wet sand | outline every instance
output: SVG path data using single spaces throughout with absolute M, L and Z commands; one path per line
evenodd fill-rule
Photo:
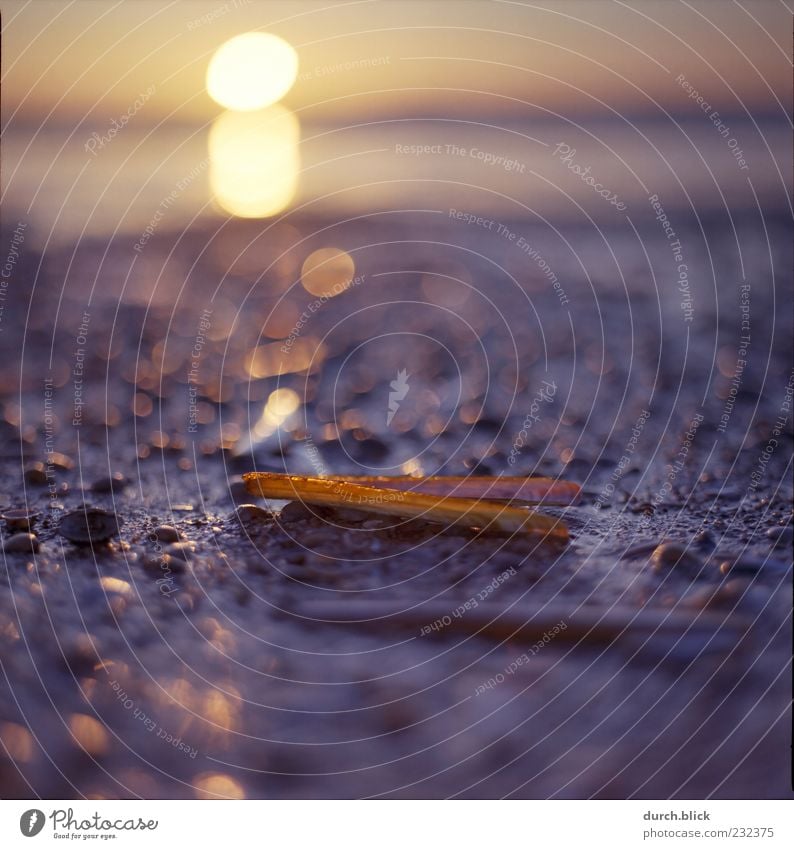
M 738 269 L 727 255 L 717 257 L 714 282 L 693 272 L 706 262 L 692 247 L 692 321 L 669 274 L 651 275 L 643 248 L 665 269 L 667 245 L 574 232 L 577 255 L 522 222 L 506 222 L 546 263 L 493 232 L 430 215 L 334 226 L 299 220 L 267 231 L 241 223 L 179 237 L 158 233 L 139 254 L 123 238 L 48 255 L 43 269 L 26 253 L 3 331 L 10 350 L 2 382 L 1 507 L 33 511 L 38 552 L 5 551 L 0 576 L 0 783 L 5 797 L 81 798 L 553 797 L 560 798 L 789 798 L 792 482 L 791 288 L 771 285 L 767 259 L 748 257 L 750 343 L 741 357 L 744 317 Z M 239 476 L 254 469 L 309 474 L 543 474 L 583 484 L 578 505 L 545 510 L 566 520 L 573 538 L 564 548 L 370 514 L 257 501 L 253 511 Z M 353 257 L 357 276 L 348 290 L 322 303 L 293 282 L 308 250 L 338 243 Z M 108 542 L 79 547 L 57 531 L 64 514 L 85 503 L 119 517 L 122 528 Z M 768 221 L 778 267 L 790 268 L 785 225 Z M 742 245 L 759 240 L 756 224 L 739 222 Z

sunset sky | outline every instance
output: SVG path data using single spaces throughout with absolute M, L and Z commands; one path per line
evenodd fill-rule
M 284 102 L 306 121 L 360 120 L 367 117 L 441 114 L 524 118 L 532 108 L 600 113 L 614 109 L 636 113 L 692 109 L 674 79 L 681 73 L 722 109 L 741 112 L 745 106 L 761 111 L 789 108 L 784 93 L 791 73 L 788 58 L 790 16 L 782 4 L 704 0 L 690 4 L 666 1 L 521 3 L 510 0 L 451 0 L 433 4 L 414 0 L 355 0 L 351 2 L 262 2 L 258 0 L 202 0 L 165 4 L 143 0 L 114 3 L 5 0 L 1 5 L 3 16 L 3 101 L 5 122 L 97 121 L 124 112 L 144 88 L 154 85 L 157 93 L 145 110 L 145 121 L 206 122 L 220 111 L 205 92 L 204 75 L 212 53 L 228 38 L 248 30 L 265 30 L 283 37 L 298 51 L 299 77 Z

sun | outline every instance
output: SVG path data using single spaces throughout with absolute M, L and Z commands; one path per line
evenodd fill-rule
M 298 68 L 298 56 L 293 47 L 280 37 L 268 33 L 250 32 L 238 35 L 227 41 L 218 48 L 208 66 L 206 78 L 207 90 L 212 99 L 225 108 L 237 111 L 250 111 L 264 108 L 280 100 L 292 86 L 296 79 Z

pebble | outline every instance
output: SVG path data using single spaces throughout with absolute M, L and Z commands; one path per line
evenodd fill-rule
M 789 569 L 789 565 L 783 561 L 768 558 L 764 559 L 747 556 L 732 556 L 723 554 L 716 557 L 719 562 L 719 570 L 723 575 L 734 574 L 743 574 L 752 575 L 763 573 L 778 575 L 785 573 Z
M 328 518 L 331 522 L 337 521 L 347 523 L 357 523 L 373 519 L 373 513 L 369 511 L 365 511 L 351 508 L 341 507 L 339 508 L 333 508 L 330 512 Z
M 182 537 L 178 530 L 174 527 L 169 525 L 160 525 L 153 530 L 152 535 L 160 542 L 172 543 L 180 541 Z
M 734 606 L 745 597 L 751 585 L 746 581 L 738 579 L 734 579 L 716 587 L 711 586 L 696 591 L 685 596 L 682 602 L 684 606 L 694 609 L 701 610 L 730 607 Z
M 714 539 L 712 535 L 709 531 L 704 529 L 696 534 L 693 540 L 696 544 L 704 547 L 713 546 L 714 542 Z
M 33 533 L 17 533 L 4 540 L 3 545 L 3 550 L 8 553 L 26 553 L 37 552 L 39 549 L 39 540 Z
M 79 545 L 87 545 L 107 541 L 112 537 L 118 535 L 121 521 L 114 513 L 95 508 L 83 507 L 67 513 L 61 519 L 58 526 L 58 533 L 69 541 Z
M 161 577 L 166 577 L 171 572 L 182 574 L 185 570 L 185 561 L 172 557 L 165 553 L 155 556 L 151 555 L 144 557 L 142 564 L 143 568 L 149 571 L 157 574 Z
M 26 482 L 36 485 L 42 485 L 47 483 L 47 476 L 46 469 L 43 463 L 38 461 L 36 461 L 26 465 L 24 471 L 24 477 Z
M 95 648 L 96 638 L 87 633 L 80 633 L 72 639 L 67 641 L 64 647 L 63 658 L 66 665 L 75 675 L 86 675 L 92 672 L 100 661 Z
M 650 557 L 650 562 L 654 571 L 659 572 L 675 568 L 677 570 L 685 570 L 689 572 L 699 572 L 703 565 L 700 559 L 687 548 L 677 543 L 665 542 L 656 547 Z
M 169 544 L 165 550 L 165 554 L 172 558 L 180 559 L 186 562 L 190 560 L 191 556 L 195 553 L 196 547 L 194 543 L 185 541 Z
M 47 461 L 49 466 L 61 471 L 68 471 L 74 468 L 74 461 L 68 456 L 59 452 L 53 452 L 47 455 Z
M 253 504 L 243 504 L 237 508 L 234 515 L 237 520 L 243 527 L 254 526 L 259 526 L 267 522 L 271 522 L 275 516 L 269 511 Z
M 29 531 L 41 514 L 36 511 L 25 508 L 6 510 L 1 516 L 10 530 Z
M 638 543 L 628 548 L 619 555 L 619 560 L 627 560 L 642 557 L 646 557 L 654 552 L 658 547 L 658 543 L 654 542 L 648 542 L 644 543 Z
M 791 548 L 794 543 L 794 528 L 791 526 L 775 527 L 769 529 L 766 534 L 769 539 L 773 541 L 773 548 Z
M 279 514 L 280 521 L 285 524 L 289 523 L 305 521 L 313 518 L 317 515 L 321 515 L 322 508 L 316 507 L 311 507 L 300 502 L 293 502 L 286 504 Z
M 124 488 L 128 482 L 124 475 L 120 471 L 109 476 L 100 478 L 93 482 L 91 486 L 91 490 L 96 493 L 109 493 L 114 491 L 114 489 L 119 490 Z

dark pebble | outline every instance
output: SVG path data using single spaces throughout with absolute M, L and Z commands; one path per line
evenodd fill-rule
M 95 639 L 85 632 L 68 641 L 64 649 L 64 660 L 67 666 L 75 675 L 83 676 L 93 672 L 100 659 L 94 647 Z
M 38 461 L 36 461 L 26 465 L 24 471 L 24 477 L 27 482 L 34 485 L 43 485 L 47 483 L 48 478 L 44 464 Z
M 729 557 L 720 560 L 719 571 L 724 575 L 738 575 L 742 574 L 753 575 L 764 573 L 779 575 L 786 572 L 790 568 L 788 564 L 780 560 L 755 558 L 747 556 Z
M 735 579 L 716 587 L 708 587 L 689 594 L 681 601 L 685 606 L 699 610 L 716 609 L 735 606 L 743 597 L 750 586 L 746 581 Z
M 333 522 L 337 521 L 344 523 L 360 523 L 372 519 L 374 515 L 372 512 L 342 507 L 344 508 L 334 508 L 330 510 L 327 517 L 328 521 Z
M 127 484 L 127 480 L 122 473 L 117 472 L 110 476 L 100 478 L 93 482 L 91 486 L 91 490 L 96 493 L 109 493 L 114 491 L 123 489 Z
M 778 527 L 770 528 L 767 532 L 767 537 L 773 541 L 773 548 L 787 548 L 791 549 L 794 544 L 794 529 L 790 525 L 785 527 Z
M 68 513 L 61 518 L 58 527 L 58 533 L 68 540 L 78 545 L 87 545 L 106 541 L 118 534 L 122 522 L 115 514 L 96 508 L 82 507 Z
M 642 557 L 646 557 L 654 552 L 658 546 L 658 542 L 653 542 L 639 543 L 628 548 L 620 554 L 619 560 L 628 560 Z
M 162 542 L 171 543 L 180 541 L 181 535 L 175 527 L 168 525 L 161 525 L 156 527 L 152 533 L 156 540 Z
M 260 526 L 273 520 L 275 515 L 271 512 L 254 504 L 243 504 L 237 508 L 234 515 L 241 526 L 245 527 Z
M 8 510 L 3 513 L 2 517 L 9 529 L 16 531 L 29 531 L 40 515 L 37 511 L 22 508 L 18 509 Z
M 68 471 L 74 468 L 74 462 L 71 458 L 64 454 L 59 452 L 54 452 L 47 455 L 47 464 L 60 471 Z
M 8 553 L 26 553 L 37 552 L 39 549 L 39 540 L 34 534 L 24 533 L 17 533 L 4 540 L 3 545 L 3 550 Z
M 192 542 L 177 542 L 167 546 L 164 553 L 171 558 L 178 559 L 187 562 L 195 552 L 196 548 Z
M 707 530 L 702 530 L 693 538 L 693 542 L 700 546 L 706 547 L 714 545 L 714 539 L 711 533 Z
M 472 457 L 464 460 L 463 464 L 465 468 L 475 474 L 488 475 L 493 474 L 493 469 L 489 462 L 485 460 Z
M 663 543 L 656 547 L 650 557 L 650 562 L 653 569 L 658 572 L 674 569 L 698 573 L 703 565 L 700 559 L 687 548 L 677 543 Z
M 155 574 L 159 577 L 167 577 L 168 573 L 172 572 L 180 574 L 184 572 L 186 565 L 184 561 L 164 553 L 157 556 L 148 556 L 143 559 L 142 565 L 148 571 Z
M 294 501 L 286 504 L 279 514 L 280 521 L 285 524 L 310 520 L 314 517 L 327 515 L 328 511 L 316 506 L 306 505 L 300 502 Z

